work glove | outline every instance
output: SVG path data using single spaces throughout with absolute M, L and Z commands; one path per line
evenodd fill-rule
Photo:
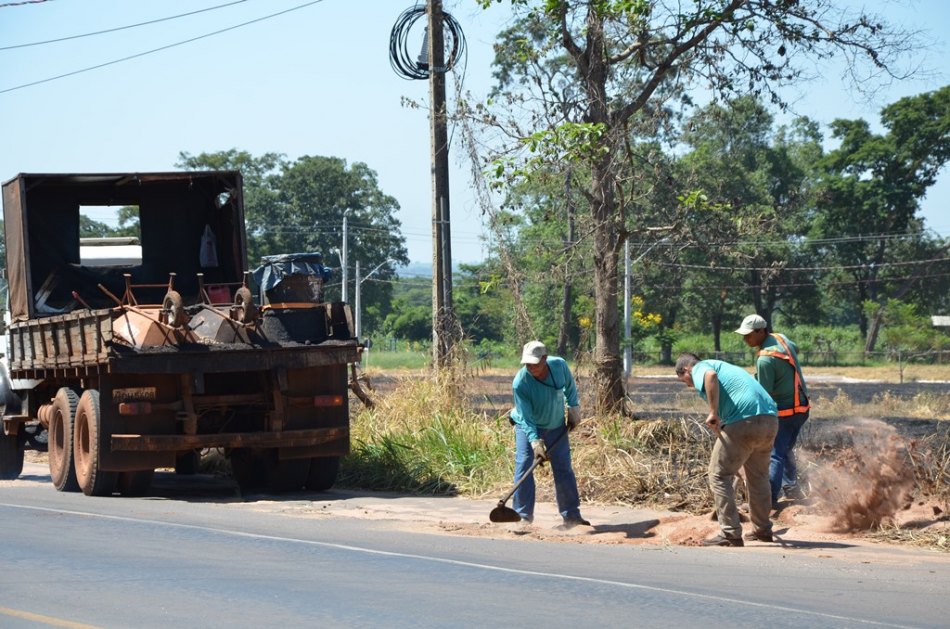
M 578 426 L 581 420 L 580 411 L 579 405 L 578 407 L 569 407 L 567 413 L 567 426 L 569 431 L 571 431 Z
M 537 439 L 530 442 L 534 453 L 534 456 L 542 461 L 547 460 L 547 454 L 546 447 L 544 441 L 540 439 Z

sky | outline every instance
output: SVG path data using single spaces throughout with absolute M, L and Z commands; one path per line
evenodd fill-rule
M 432 261 L 430 152 L 427 108 L 405 107 L 404 98 L 427 104 L 428 82 L 403 80 L 390 68 L 389 37 L 398 15 L 415 4 L 412 0 L 165 0 L 158 2 L 123 0 L 0 0 L 0 119 L 3 123 L 0 180 L 6 181 L 21 172 L 141 172 L 174 170 L 180 152 L 213 152 L 236 148 L 258 156 L 268 152 L 282 153 L 292 160 L 305 155 L 328 155 L 366 164 L 377 173 L 380 190 L 396 198 L 409 258 L 424 263 Z M 877 124 L 880 109 L 896 99 L 945 86 L 948 76 L 940 74 L 950 58 L 950 2 L 943 0 L 878 1 L 866 3 L 906 29 L 921 29 L 933 44 L 916 56 L 927 76 L 896 84 L 870 102 L 844 89 L 837 72 L 830 66 L 824 77 L 787 93 L 796 114 L 808 115 L 824 125 L 837 118 L 861 118 Z M 484 96 L 491 87 L 492 40 L 508 18 L 507 2 L 482 11 L 473 0 L 444 0 L 445 9 L 460 23 L 467 41 L 466 71 L 449 77 L 450 93 L 458 81 L 475 96 Z M 450 157 L 450 206 L 454 262 L 479 262 L 485 257 L 482 222 L 460 140 L 454 134 Z M 926 225 L 943 237 L 950 236 L 950 174 L 946 167 L 922 204 Z M 411 33 L 421 39 L 422 19 Z M 133 28 L 120 28 L 157 20 L 163 21 Z M 68 37 L 65 41 L 23 46 Z M 121 29 L 84 37 L 78 35 Z

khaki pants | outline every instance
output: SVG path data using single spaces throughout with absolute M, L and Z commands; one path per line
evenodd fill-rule
M 755 532 L 770 533 L 772 526 L 769 516 L 772 501 L 769 478 L 770 455 L 778 427 L 778 418 L 773 415 L 759 415 L 723 426 L 713 448 L 708 468 L 709 482 L 714 498 L 719 523 L 724 537 L 741 538 L 742 529 L 735 499 L 734 481 L 738 469 L 744 468 L 749 497 L 750 515 Z

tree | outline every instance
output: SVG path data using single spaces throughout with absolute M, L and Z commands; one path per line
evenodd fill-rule
M 827 256 L 842 268 L 839 275 L 850 279 L 848 294 L 866 339 L 866 351 L 873 351 L 888 299 L 902 299 L 915 284 L 919 286 L 934 266 L 940 264 L 950 249 L 950 243 L 929 243 L 918 214 L 920 201 L 950 157 L 950 85 L 936 91 L 902 99 L 884 108 L 880 117 L 887 133 L 874 134 L 865 120 L 835 120 L 832 125 L 833 136 L 840 141 L 839 147 L 828 154 L 820 164 L 823 174 L 818 214 L 811 234 L 816 238 L 851 237 L 831 246 Z M 869 316 L 861 304 L 869 301 L 878 304 L 878 309 Z M 915 251 L 916 257 L 905 257 L 909 251 Z
M 256 157 L 245 151 L 231 149 L 212 153 L 202 153 L 195 155 L 185 152 L 180 152 L 176 167 L 194 170 L 235 170 L 241 172 L 244 186 L 244 206 L 245 212 L 249 263 L 253 266 L 268 252 L 283 253 L 272 238 L 280 230 L 274 230 L 271 211 L 278 203 L 281 171 L 287 164 L 286 158 L 283 154 L 269 153 Z
M 366 313 L 364 329 L 371 330 L 380 325 L 391 305 L 391 283 L 397 266 L 408 264 L 407 254 L 396 213 L 400 207 L 397 200 L 379 190 L 376 173 L 360 161 L 349 166 L 341 157 L 304 156 L 290 162 L 282 155 L 269 153 L 256 158 L 245 151 L 232 150 L 215 153 L 203 153 L 197 156 L 181 153 L 178 166 L 216 170 L 239 169 L 244 177 L 244 192 L 250 256 L 252 266 L 260 256 L 299 252 L 318 252 L 323 254 L 327 265 L 332 266 L 333 252 L 342 247 L 342 225 L 344 212 L 349 212 L 348 278 L 354 282 L 355 261 L 359 260 L 363 274 L 376 269 L 372 281 L 361 284 L 361 305 Z M 338 284 L 330 289 L 328 299 L 339 298 Z
M 619 257 L 628 231 L 625 213 L 635 205 L 628 201 L 638 198 L 635 179 L 629 179 L 628 140 L 638 127 L 658 126 L 666 116 L 665 104 L 690 101 L 686 89 L 699 84 L 717 94 L 761 93 L 778 102 L 777 88 L 804 75 L 796 59 L 831 57 L 836 52 L 866 55 L 875 69 L 889 73 L 894 55 L 913 45 L 911 39 L 894 33 L 866 15 L 832 21 L 841 14 L 830 0 L 775 2 L 771 0 L 725 0 L 713 3 L 665 3 L 648 0 L 513 0 L 521 35 L 506 38 L 517 45 L 500 61 L 499 86 L 521 95 L 502 104 L 507 111 L 483 117 L 492 125 L 501 126 L 533 154 L 535 162 L 558 160 L 581 163 L 591 172 L 585 195 L 593 232 L 596 342 L 594 362 L 598 407 L 602 410 L 617 409 L 624 401 L 619 338 L 618 295 Z M 508 152 L 498 164 L 505 173 L 532 169 L 532 157 L 514 165 L 518 153 Z M 549 67 L 562 67 L 555 81 L 543 82 L 550 76 Z M 535 114 L 514 118 L 533 103 Z M 486 8 L 493 0 L 479 0 Z M 524 107 L 513 110 L 515 100 Z M 569 98 L 573 106 L 562 105 Z
M 724 207 L 724 212 L 706 212 L 707 216 L 719 218 L 720 226 L 705 220 L 701 232 L 692 236 L 688 253 L 694 267 L 690 274 L 695 289 L 701 291 L 695 308 L 688 309 L 709 316 L 717 351 L 724 322 L 736 320 L 748 306 L 768 319 L 778 308 L 805 291 L 796 290 L 802 274 L 791 269 L 810 266 L 802 252 L 813 196 L 812 164 L 821 153 L 821 137 L 814 122 L 799 117 L 790 128 L 775 128 L 772 114 L 754 97 L 744 96 L 722 104 L 710 103 L 689 119 L 683 139 L 694 149 L 681 160 L 682 179 L 705 194 L 708 200 Z

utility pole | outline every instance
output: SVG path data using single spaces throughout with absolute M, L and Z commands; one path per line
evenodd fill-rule
M 341 301 L 348 302 L 348 228 L 347 219 L 351 209 L 346 209 L 343 214 L 342 233 L 342 251 L 341 260 L 342 296 Z
M 358 340 L 361 336 L 361 293 L 360 286 L 361 282 L 360 273 L 360 263 L 358 259 L 355 263 L 355 334 Z
M 360 262 L 356 259 L 355 266 L 355 279 L 354 283 L 355 293 L 354 313 L 355 329 L 357 338 L 361 337 L 362 326 L 361 323 L 362 318 L 361 313 L 361 288 L 362 284 L 386 264 L 392 262 L 392 259 L 387 259 L 380 263 L 368 273 L 364 276 L 361 276 L 360 269 Z
M 630 310 L 631 306 L 631 290 L 629 237 L 624 240 L 624 259 L 625 263 L 624 282 L 624 339 L 623 368 L 624 376 L 629 378 L 632 368 L 631 326 Z
M 454 312 L 452 300 L 452 267 L 450 225 L 448 160 L 448 145 L 445 78 L 446 70 L 444 54 L 443 13 L 442 0 L 428 0 L 428 52 L 430 99 L 430 128 L 433 196 L 432 200 L 433 230 L 433 291 L 432 295 L 433 339 L 433 358 L 435 366 L 440 369 L 447 366 L 454 343 Z

